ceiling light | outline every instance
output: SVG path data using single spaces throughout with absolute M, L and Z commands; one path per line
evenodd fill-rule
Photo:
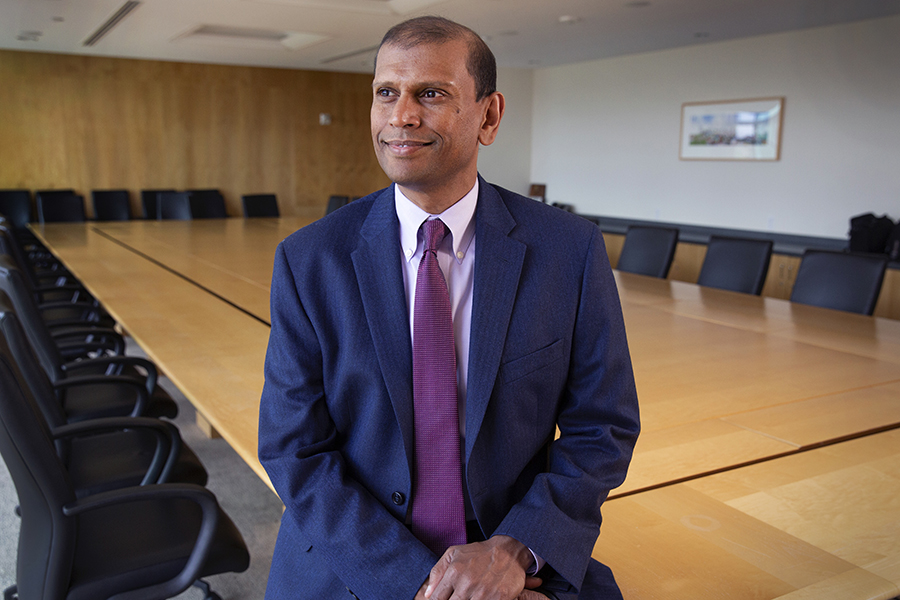
M 88 38 L 83 42 L 83 46 L 93 46 L 103 37 L 118 24 L 129 14 L 142 3 L 137 0 L 128 0 L 121 7 Z
M 574 24 L 580 21 L 582 18 L 572 15 L 563 15 L 558 18 L 559 23 L 566 24 Z
M 291 50 L 297 50 L 329 38 L 327 36 L 318 34 L 289 31 L 260 29 L 222 25 L 203 24 L 173 39 L 174 42 L 214 45 L 224 45 L 263 49 L 272 49 L 281 48 Z
M 20 31 L 16 38 L 19 41 L 34 42 L 38 42 L 42 35 L 42 31 Z

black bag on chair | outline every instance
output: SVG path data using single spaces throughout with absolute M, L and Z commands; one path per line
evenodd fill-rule
M 894 226 L 889 235 L 887 241 L 885 251 L 888 255 L 891 261 L 900 261 L 900 222 Z
M 877 217 L 872 213 L 866 213 L 851 218 L 849 235 L 850 239 L 849 248 L 851 252 L 884 253 L 888 251 L 887 247 L 888 239 L 895 225 L 891 219 L 885 215 Z

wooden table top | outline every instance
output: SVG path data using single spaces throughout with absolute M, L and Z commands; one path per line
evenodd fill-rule
M 243 311 L 202 290 L 190 281 L 87 227 L 49 226 L 36 230 L 75 274 L 188 398 L 197 410 L 222 436 L 264 482 L 271 484 L 257 457 L 258 406 L 264 380 L 263 367 L 270 326 Z
M 900 596 L 900 431 L 893 430 L 610 501 L 603 506 L 604 522 L 593 556 L 611 567 L 627 600 L 696 600 L 841 599 L 888 599 Z
M 785 301 L 731 293 L 687 284 L 617 272 L 642 413 L 643 429 L 625 485 L 612 492 L 616 496 L 703 475 L 900 425 L 900 404 L 894 401 L 900 388 L 900 322 L 797 305 Z M 85 282 L 221 432 L 252 429 L 236 449 L 260 474 L 256 453 L 256 423 L 268 318 L 269 284 L 275 245 L 310 219 L 284 218 L 45 225 L 38 233 Z M 221 412 L 222 392 L 205 394 L 215 387 L 215 380 L 194 371 L 202 353 L 217 361 L 220 336 L 252 336 L 254 341 L 245 345 L 240 377 L 251 384 L 246 398 L 233 397 Z M 139 314 L 149 306 L 168 317 L 175 331 L 183 320 L 197 338 L 165 352 L 169 333 L 145 325 Z M 218 322 L 205 334 L 193 324 L 210 321 L 207 307 L 217 296 L 227 301 L 259 321 L 244 331 L 246 318 Z M 119 268 L 133 268 L 143 260 L 141 280 L 124 283 Z M 177 278 L 186 297 L 175 303 L 165 290 Z M 168 282 L 165 287 L 156 283 L 156 277 Z
M 94 223 L 90 228 L 126 247 L 151 259 L 193 281 L 269 323 L 269 293 L 275 248 L 280 241 L 298 229 L 310 223 L 312 218 L 293 218 L 215 219 L 188 221 L 138 221 Z

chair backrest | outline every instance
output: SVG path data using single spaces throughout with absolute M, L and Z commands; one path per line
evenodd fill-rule
M 158 217 L 157 200 L 159 193 L 175 192 L 177 190 L 171 189 L 152 189 L 148 190 L 141 190 L 140 195 L 143 214 L 144 219 L 156 220 Z
M 327 215 L 349 203 L 350 199 L 348 196 L 331 195 L 329 198 L 325 214 Z
M 206 189 L 202 190 L 189 190 L 190 198 L 190 204 L 193 218 L 197 219 L 220 218 L 226 218 L 227 215 L 224 198 L 218 190 L 212 189 Z
M 764 285 L 770 262 L 773 244 L 771 240 L 762 240 L 712 236 L 707 247 L 707 252 L 697 281 L 698 285 L 745 293 L 759 295 Z
M 0 288 L 8 297 L 19 319 L 22 323 L 29 342 L 41 366 L 51 381 L 55 382 L 64 378 L 62 367 L 63 359 L 39 311 L 22 272 L 15 263 L 12 257 L 4 254 L 0 256 Z
M 275 194 L 251 194 L 242 196 L 243 213 L 245 218 L 260 217 L 279 217 L 280 214 L 277 202 L 277 198 Z
M 86 220 L 84 197 L 75 194 L 57 193 L 50 194 L 39 193 L 36 200 L 39 223 L 60 222 L 82 222 Z
M 6 254 L 10 256 L 16 266 L 20 266 L 27 263 L 26 255 L 15 235 L 13 230 L 5 226 L 0 225 L 0 254 Z M 33 290 L 37 284 L 37 281 L 33 271 L 23 270 L 29 288 Z
M 65 598 L 73 562 L 76 533 L 74 521 L 63 516 L 62 507 L 74 501 L 75 496 L 71 483 L 52 442 L 49 430 L 17 365 L 5 337 L 16 319 L 6 298 L 0 298 L 0 451 L 15 486 L 21 512 L 16 581 L 18 598 L 55 599 Z
M 94 219 L 98 221 L 126 221 L 131 219 L 130 195 L 128 190 L 92 190 L 92 200 L 94 212 Z
M 0 306 L 5 306 L 7 311 L 15 315 L 16 319 L 8 319 L 2 333 L 13 357 L 46 423 L 52 428 L 62 426 L 67 423 L 67 417 L 50 380 L 41 366 L 18 317 L 8 296 L 0 289 Z M 68 444 L 55 443 L 58 449 Z
M 885 274 L 888 260 L 886 255 L 838 252 L 817 250 L 807 250 L 803 255 L 791 295 L 792 302 L 870 315 L 874 312 Z
M 24 229 L 32 219 L 32 211 L 31 194 L 29 190 L 0 190 L 0 214 L 5 215 L 11 226 L 17 229 Z
M 651 276 L 659 278 L 666 278 L 672 263 L 678 239 L 678 229 L 649 226 L 630 226 L 627 230 L 622 250 L 616 268 L 621 271 Z
M 186 192 L 160 192 L 157 196 L 157 219 L 162 220 L 190 220 L 194 218 L 191 209 L 190 194 Z

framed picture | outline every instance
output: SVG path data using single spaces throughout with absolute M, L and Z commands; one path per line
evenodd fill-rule
M 783 97 L 699 103 L 691 102 L 682 104 L 680 155 L 681 160 L 756 160 L 775 161 L 780 159 L 780 150 L 784 103 Z

